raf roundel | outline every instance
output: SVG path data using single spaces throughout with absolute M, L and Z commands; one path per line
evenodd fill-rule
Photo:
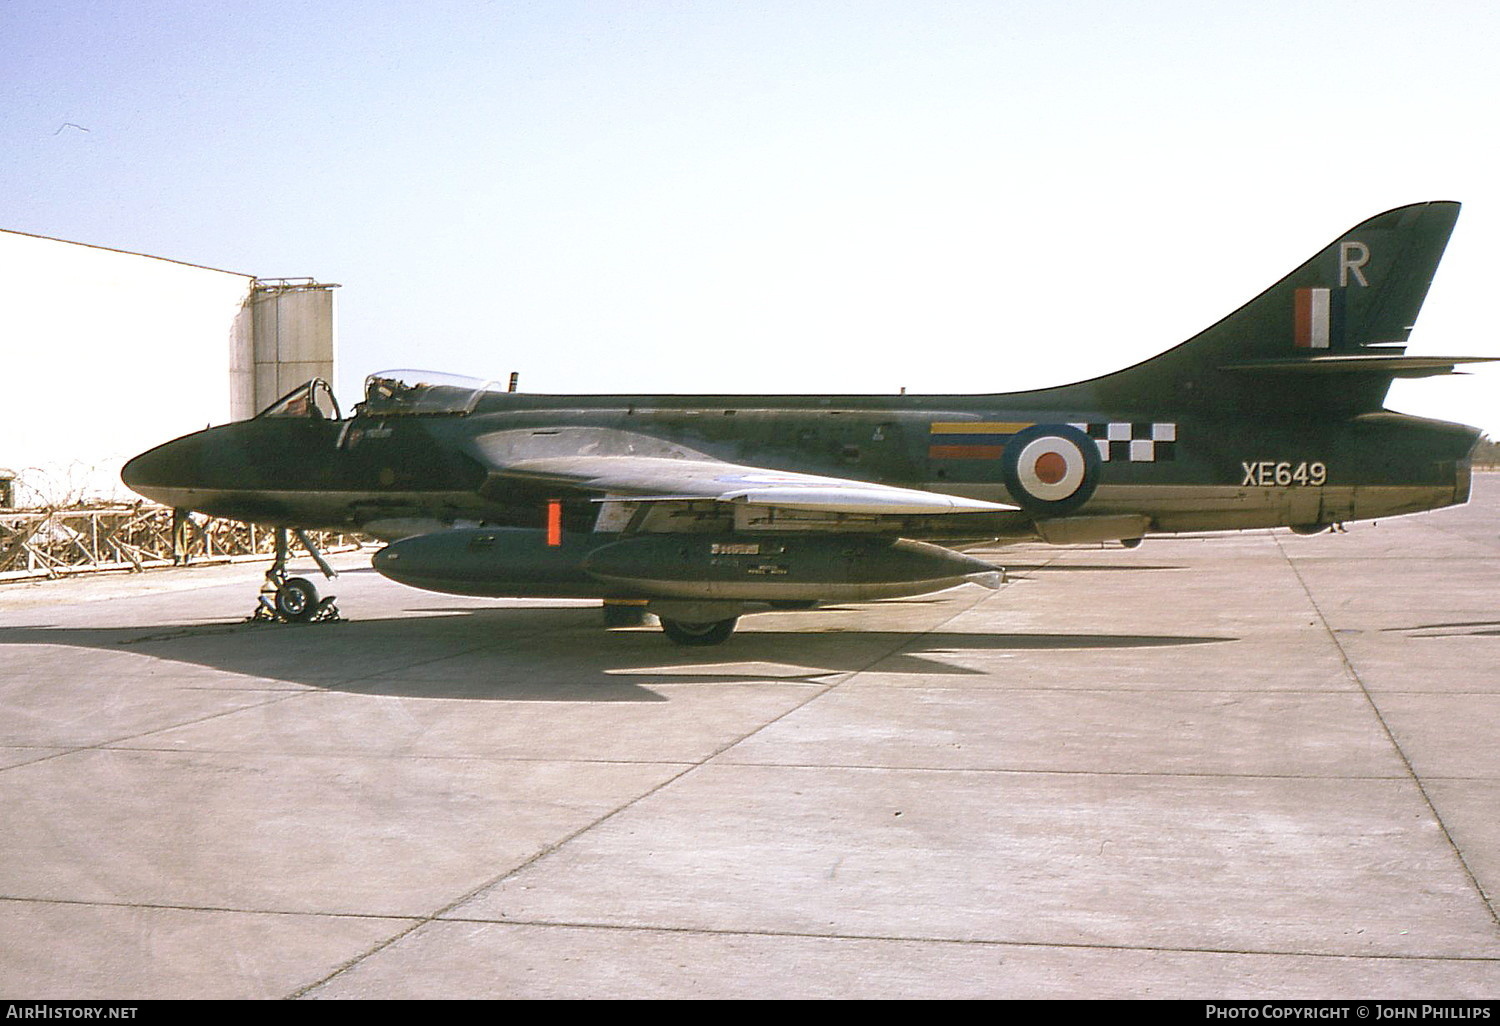
M 1028 511 L 1057 515 L 1076 509 L 1089 499 L 1097 486 L 1101 462 L 1097 443 L 1081 430 L 1068 425 L 1037 425 L 1020 432 L 1011 439 L 1004 452 L 1002 468 L 1006 486 L 1015 501 Z

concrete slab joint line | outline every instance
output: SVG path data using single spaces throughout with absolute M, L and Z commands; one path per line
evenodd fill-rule
M 1379 704 L 1366 686 L 1337 633 L 1330 625 L 1326 616 L 1295 562 L 1286 551 L 1277 535 L 1277 545 L 1314 609 L 1325 632 L 1340 654 L 1346 674 L 1359 688 L 1381 728 L 1417 790 L 1472 887 L 1497 927 L 1500 928 L 1500 912 L 1476 876 L 1463 851 L 1454 838 L 1422 780 L 1413 767 L 1411 761 L 1381 710 Z

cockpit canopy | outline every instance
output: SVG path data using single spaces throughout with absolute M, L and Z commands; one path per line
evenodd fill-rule
M 364 399 L 355 409 L 355 415 L 387 417 L 394 416 L 461 416 L 471 412 L 485 392 L 499 391 L 494 381 L 437 372 L 414 370 L 389 370 L 370 375 L 366 380 Z M 301 418 L 341 420 L 342 413 L 330 386 L 324 379 L 315 378 L 294 389 L 262 410 L 255 418 Z
M 278 417 L 296 417 L 335 420 L 341 419 L 341 410 L 330 386 L 324 379 L 314 378 L 293 390 L 271 404 L 257 414 L 255 419 Z
M 367 416 L 464 415 L 471 412 L 485 392 L 498 391 L 494 381 L 437 372 L 414 370 L 389 370 L 370 375 L 365 381 L 365 397 L 356 412 Z

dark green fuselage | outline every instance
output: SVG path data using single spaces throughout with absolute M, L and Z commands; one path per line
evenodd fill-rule
M 1242 416 L 1175 410 L 1050 408 L 1021 396 L 781 396 L 566 397 L 500 393 L 487 397 L 465 416 L 258 419 L 204 430 L 144 454 L 131 463 L 125 478 L 134 489 L 170 505 L 265 524 L 361 530 L 397 518 L 538 525 L 553 488 L 490 476 L 483 459 L 483 442 L 497 435 L 516 436 L 536 452 L 550 453 L 594 432 L 658 441 L 663 452 L 690 451 L 731 462 L 926 489 L 1023 506 L 1007 486 L 1002 453 L 1014 432 L 956 433 L 955 425 L 1135 425 L 1135 435 L 1149 435 L 1149 425 L 1173 424 L 1170 443 L 1141 438 L 1110 444 L 1114 458 L 1102 460 L 1093 494 L 1067 516 L 1136 514 L 1149 518 L 1149 531 L 1170 532 L 1323 524 L 1419 511 L 1467 500 L 1470 453 L 1480 434 L 1472 428 L 1381 411 L 1341 418 Z M 901 533 L 909 537 L 1015 536 L 1048 513 L 1028 510 L 1025 515 L 901 517 Z M 591 506 L 586 497 L 572 497 L 567 508 L 570 529 L 584 528 Z

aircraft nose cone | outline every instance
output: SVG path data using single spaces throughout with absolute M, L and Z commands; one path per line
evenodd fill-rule
M 122 482 L 134 491 L 140 492 L 143 486 L 149 487 L 152 482 L 158 478 L 157 471 L 160 461 L 153 450 L 130 459 L 122 468 L 121 475 Z
M 138 455 L 127 462 L 122 469 L 121 478 L 124 484 L 132 490 L 148 499 L 168 505 L 175 505 L 173 491 L 183 486 L 188 455 L 179 441 L 166 443 Z

